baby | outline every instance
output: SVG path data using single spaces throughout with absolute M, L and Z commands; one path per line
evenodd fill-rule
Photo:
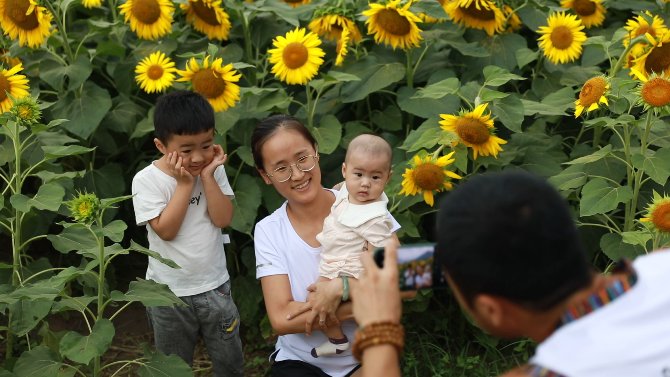
M 363 270 L 363 266 L 360 260 L 361 254 L 369 249 L 369 244 L 373 247 L 383 247 L 392 236 L 393 225 L 387 209 L 388 199 L 384 192 L 384 188 L 390 178 L 392 153 L 390 145 L 379 136 L 364 134 L 355 138 L 350 142 L 342 168 L 342 172 L 345 182 L 337 195 L 329 216 L 324 220 L 323 229 L 316 237 L 322 246 L 319 274 L 321 281 L 340 277 L 344 280 L 351 277 L 358 279 Z M 349 342 L 339 326 L 323 330 L 330 340 L 311 350 L 312 357 L 340 354 L 349 348 Z M 347 300 L 348 293 L 345 286 L 344 299 Z

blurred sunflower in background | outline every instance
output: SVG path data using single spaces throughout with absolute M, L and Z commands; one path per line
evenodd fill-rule
M 225 11 L 222 6 L 222 0 L 189 0 L 186 4 L 181 4 L 181 8 L 186 15 L 186 20 L 192 25 L 194 29 L 204 34 L 210 39 L 227 40 L 232 26 L 229 19 L 229 15 Z
M 283 0 L 283 2 L 289 5 L 294 8 L 299 6 L 302 5 L 309 4 L 311 0 Z
M 460 175 L 446 169 L 446 167 L 454 162 L 453 156 L 455 152 L 450 152 L 449 154 L 436 158 L 431 155 L 427 155 L 422 158 L 418 155 L 415 155 L 410 163 L 411 168 L 407 168 L 403 174 L 402 188 L 399 194 L 403 194 L 406 196 L 413 196 L 417 194 L 422 194 L 425 202 L 430 206 L 434 206 L 434 193 L 452 189 L 453 185 L 450 179 L 462 179 Z
M 313 20 L 309 23 L 308 27 L 310 31 L 325 39 L 332 41 L 339 41 L 342 33 L 344 29 L 348 29 L 350 41 L 354 43 L 358 43 L 361 41 L 362 37 L 361 33 L 353 19 L 347 15 L 345 10 L 327 8 L 323 11 L 316 10 Z
M 459 137 L 456 143 L 460 142 L 473 150 L 473 159 L 477 159 L 480 156 L 492 156 L 497 158 L 498 153 L 502 150 L 501 145 L 508 142 L 494 135 L 494 121 L 490 113 L 485 114 L 488 103 L 483 103 L 470 112 L 462 111 L 458 115 L 440 114 L 442 119 L 439 123 L 443 130 L 454 133 Z
M 385 4 L 373 3 L 369 5 L 369 9 L 362 12 L 362 15 L 367 17 L 366 23 L 368 34 L 373 35 L 376 43 L 390 46 L 394 49 L 398 48 L 405 49 L 419 46 L 422 39 L 421 32 L 416 23 L 422 20 L 408 9 L 412 3 L 410 0 L 401 6 L 400 0 L 392 0 Z
M 668 30 L 664 23 L 663 19 L 656 15 L 652 15 L 649 11 L 643 13 L 628 20 L 623 28 L 629 32 L 623 39 L 623 43 L 624 47 L 628 47 L 633 39 L 637 37 L 642 36 L 648 33 L 653 37 L 661 36 L 668 32 Z M 627 67 L 629 68 L 633 66 L 635 58 L 639 57 L 644 51 L 648 44 L 643 42 L 639 42 L 632 47 L 626 57 Z
M 654 190 L 652 203 L 648 206 L 646 216 L 639 221 L 651 223 L 654 229 L 666 233 L 670 233 L 670 198 L 666 195 L 662 196 L 655 191 Z
M 641 81 L 635 92 L 638 96 L 637 105 L 642 105 L 646 111 L 651 110 L 657 114 L 663 111 L 670 111 L 670 81 L 668 77 L 665 73 L 659 75 L 655 73 L 645 76 L 635 69 L 633 69 L 633 73 Z
M 157 51 L 146 57 L 138 63 L 135 70 L 137 84 L 147 93 L 161 92 L 170 87 L 174 81 L 177 70 L 174 62 L 161 51 Z
M 2 0 L 0 3 L 0 27 L 10 38 L 14 40 L 18 39 L 20 46 L 27 46 L 31 48 L 37 48 L 44 42 L 51 33 L 51 23 L 53 16 L 45 7 L 41 6 L 34 0 Z
M 101 7 L 102 5 L 103 0 L 81 0 L 81 4 L 86 8 L 90 9 L 91 8 Z
M 348 52 L 348 46 L 350 38 L 350 34 L 349 29 L 345 28 L 341 34 L 341 38 L 338 40 L 336 48 L 336 55 L 335 66 L 340 66 L 344 63 L 344 59 Z
M 506 26 L 504 32 L 508 33 L 512 33 L 518 31 L 523 25 L 519 17 L 510 6 L 506 5 L 503 8 L 503 13 L 505 17 L 506 21 Z
M 600 104 L 608 105 L 608 101 L 606 96 L 610 88 L 609 80 L 604 76 L 596 76 L 586 81 L 580 91 L 578 99 L 575 102 L 575 112 L 574 114 L 575 118 L 579 117 L 585 109 L 587 113 L 589 112 L 598 109 Z
M 10 68 L 15 66 L 19 64 L 21 64 L 21 60 L 19 58 L 12 56 L 11 55 L 7 49 L 0 49 L 0 64 L 2 64 L 2 66 L 6 68 Z
M 321 41 L 317 35 L 311 32 L 307 32 L 305 28 L 297 28 L 288 32 L 283 36 L 277 36 L 273 41 L 273 49 L 268 50 L 269 57 L 269 61 L 273 66 L 271 72 L 282 81 L 288 84 L 305 84 L 313 78 L 318 72 L 319 68 L 323 62 L 324 51 L 320 47 Z
M 205 97 L 213 107 L 214 111 L 219 112 L 234 106 L 240 98 L 240 87 L 236 84 L 240 79 L 241 75 L 234 69 L 232 64 L 223 65 L 223 58 L 212 59 L 210 64 L 211 57 L 208 55 L 203 60 L 201 66 L 194 57 L 188 61 L 184 70 L 176 71 L 181 77 L 176 81 L 181 82 L 191 82 L 194 91 Z
M 602 0 L 561 0 L 561 7 L 572 10 L 580 18 L 583 25 L 588 28 L 595 26 L 601 26 L 605 19 L 606 9 L 602 4 Z
M 23 69 L 22 63 L 20 63 L 8 69 L 1 68 L 0 73 L 0 113 L 4 113 L 10 110 L 13 104 L 12 98 L 19 99 L 29 95 L 28 88 L 29 90 L 28 81 L 25 75 L 19 74 Z
M 137 34 L 138 38 L 149 40 L 156 40 L 170 33 L 172 29 L 174 6 L 170 0 L 128 0 L 123 4 L 119 5 L 120 15 L 123 15 L 125 22 L 130 24 L 130 29 Z
M 580 57 L 582 53 L 582 45 L 587 38 L 583 30 L 584 28 L 577 16 L 561 12 L 550 14 L 547 20 L 547 26 L 541 26 L 537 32 L 543 35 L 538 39 L 539 46 L 543 51 L 543 53 L 551 62 L 555 64 L 572 62 Z
M 468 28 L 484 30 L 490 36 L 500 33 L 504 30 L 506 17 L 500 8 L 496 5 L 494 1 L 486 0 L 450 0 L 444 6 L 445 12 L 449 15 L 453 22 Z
M 633 64 L 630 74 L 639 77 L 648 77 L 653 73 L 661 74 L 663 73 L 670 74 L 670 32 L 666 32 L 657 38 L 648 33 L 645 34 L 648 44 L 644 49 L 640 56 L 635 58 Z M 634 71 L 639 73 L 635 75 Z

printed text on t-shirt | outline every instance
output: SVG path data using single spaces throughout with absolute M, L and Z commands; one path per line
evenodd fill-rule
M 194 204 L 199 205 L 199 203 L 202 193 L 200 192 L 198 196 L 195 196 L 190 199 L 190 204 Z

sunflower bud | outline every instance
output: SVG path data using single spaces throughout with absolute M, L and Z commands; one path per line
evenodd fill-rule
M 15 118 L 16 122 L 24 126 L 27 126 L 35 124 L 39 122 L 41 118 L 41 111 L 36 100 L 32 96 L 27 96 L 22 98 L 13 100 L 13 104 L 10 110 L 12 114 Z
M 66 203 L 67 206 L 71 213 L 71 217 L 77 222 L 82 223 L 92 223 L 96 218 L 100 210 L 100 199 L 93 193 L 79 193 L 76 197 Z

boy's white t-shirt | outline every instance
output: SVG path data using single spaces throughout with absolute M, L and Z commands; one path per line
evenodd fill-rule
M 161 239 L 147 221 L 160 216 L 176 189 L 177 183 L 176 179 L 157 168 L 154 161 L 135 175 L 132 182 L 133 203 L 137 225 L 146 225 L 150 249 L 157 252 L 163 257 L 171 259 L 182 268 L 174 269 L 150 257 L 146 275 L 146 278 L 167 285 L 176 296 L 188 296 L 202 293 L 214 289 L 229 280 L 224 249 L 222 231 L 212 223 L 207 210 L 207 201 L 200 176 L 196 178 L 189 205 L 183 222 L 175 238 L 169 241 Z M 226 176 L 224 166 L 219 166 L 214 173 L 214 178 L 224 194 L 232 198 L 234 194 Z
M 580 318 L 561 327 L 538 346 L 531 363 L 569 377 L 635 377 L 652 376 L 663 377 L 670 376 L 670 251 L 665 250 L 638 257 L 632 264 L 638 276 L 637 282 L 630 290 L 610 303 Z
M 309 245 L 297 234 L 291 224 L 287 214 L 286 201 L 282 206 L 256 224 L 254 234 L 257 279 L 267 276 L 276 275 L 288 275 L 294 301 L 307 301 L 307 287 L 319 279 L 319 268 L 321 247 L 316 248 Z M 311 349 L 321 345 L 329 339 L 320 331 L 314 331 L 310 337 L 303 334 L 290 334 L 279 336 L 275 348 L 277 353 L 275 361 L 290 360 L 300 360 L 318 367 L 328 374 L 334 377 L 346 376 L 358 363 L 353 357 L 350 349 L 339 355 L 335 356 L 315 358 L 311 356 Z M 345 335 L 352 341 L 357 327 L 354 321 L 349 320 L 341 322 L 341 327 Z M 394 219 L 392 232 L 401 227 Z M 329 190 L 336 195 L 337 191 Z

